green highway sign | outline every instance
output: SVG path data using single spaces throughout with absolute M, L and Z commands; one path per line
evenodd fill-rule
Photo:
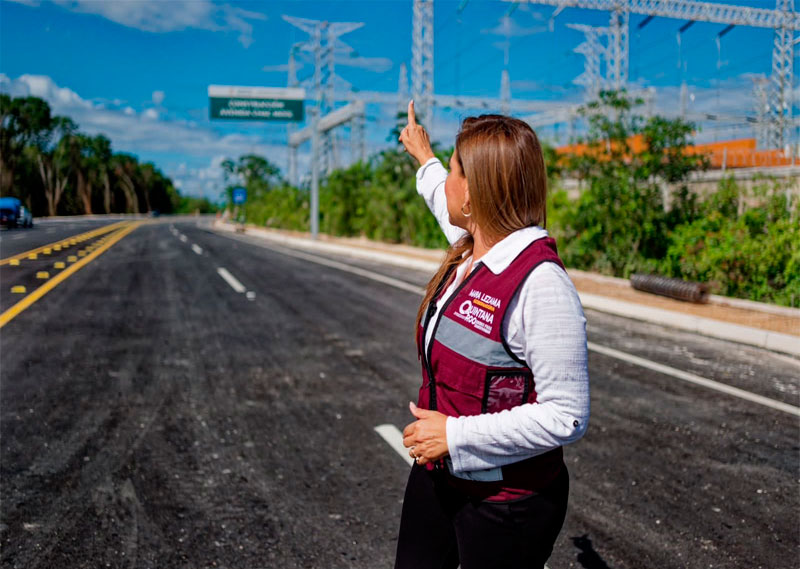
M 298 122 L 304 120 L 304 108 L 305 90 L 296 88 L 235 87 L 231 86 L 217 86 L 213 85 L 208 87 L 209 101 L 209 115 L 211 119 L 252 120 L 267 121 L 287 121 Z

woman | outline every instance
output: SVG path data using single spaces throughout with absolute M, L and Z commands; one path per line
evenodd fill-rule
M 425 129 L 416 123 L 412 100 L 408 110 L 408 123 L 399 137 L 407 152 L 420 163 L 416 185 L 451 243 L 446 258 L 429 284 L 417 318 L 417 341 L 424 374 L 417 405 L 409 404 L 416 421 L 404 428 L 404 443 L 415 461 L 406 487 L 395 568 L 543 568 L 565 518 L 569 483 L 561 447 L 580 438 L 587 428 L 589 405 L 585 320 L 578 296 L 545 229 L 546 172 L 539 140 L 527 123 L 506 116 L 488 115 L 465 119 L 456 138 L 449 174 L 434 156 Z

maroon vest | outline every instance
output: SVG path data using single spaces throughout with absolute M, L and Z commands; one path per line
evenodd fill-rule
M 535 241 L 523 250 L 500 275 L 495 275 L 480 262 L 445 303 L 435 326 L 429 348 L 424 352 L 426 329 L 436 309 L 436 303 L 432 301 L 419 329 L 418 343 L 423 366 L 423 383 L 419 393 L 418 406 L 456 417 L 498 412 L 528 403 L 536 403 L 535 377 L 526 363 L 511 352 L 502 333 L 503 321 L 510 302 L 531 271 L 543 262 L 553 262 L 563 268 L 553 238 L 542 238 Z M 449 457 L 434 466 L 445 471 L 448 481 L 468 494 L 490 501 L 508 501 L 529 495 L 550 483 L 563 467 L 563 450 L 559 447 L 541 455 L 488 471 L 453 474 L 448 466 Z M 452 276 L 452 271 L 443 280 L 435 299 L 439 301 Z

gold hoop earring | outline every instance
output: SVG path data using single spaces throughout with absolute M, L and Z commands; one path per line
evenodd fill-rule
M 463 216 L 469 218 L 471 215 L 471 211 L 469 212 L 465 212 L 464 209 L 468 204 L 468 202 L 465 202 L 462 206 L 460 210 Z

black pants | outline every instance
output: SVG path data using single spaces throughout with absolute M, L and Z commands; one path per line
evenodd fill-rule
M 409 478 L 404 499 L 398 542 L 395 569 L 455 569 L 460 563 L 461 569 L 542 569 L 550 555 L 565 518 L 569 487 L 569 477 L 565 466 L 553 483 L 538 493 L 518 501 L 497 503 L 476 500 L 452 488 L 444 479 L 444 474 L 413 465 Z

